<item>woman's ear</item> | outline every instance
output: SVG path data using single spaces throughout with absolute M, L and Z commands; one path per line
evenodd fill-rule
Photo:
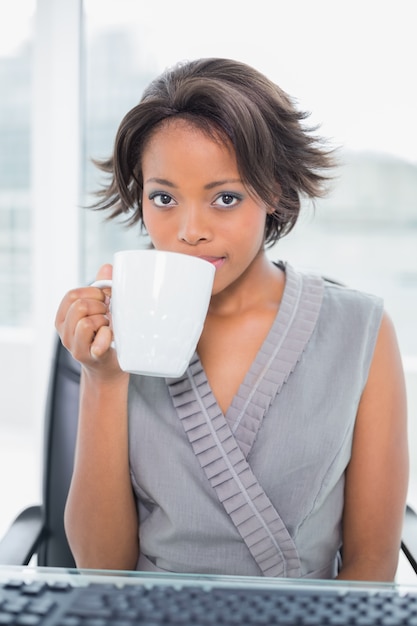
M 275 193 L 273 197 L 273 203 L 267 207 L 267 214 L 271 215 L 272 214 L 277 210 L 279 204 L 282 191 L 281 185 L 278 183 L 275 184 L 275 190 L 274 188 Z

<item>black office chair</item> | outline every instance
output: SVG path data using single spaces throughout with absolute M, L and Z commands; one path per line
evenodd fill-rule
M 43 478 L 43 501 L 41 505 L 27 508 L 16 518 L 6 535 L 0 542 L 0 565 L 26 565 L 36 553 L 38 566 L 74 568 L 74 560 L 66 539 L 63 521 L 64 508 L 72 474 L 78 415 L 80 369 L 79 365 L 57 339 L 51 374 L 46 412 Z M 417 513 L 408 505 L 404 520 L 402 549 L 413 569 L 417 574 Z

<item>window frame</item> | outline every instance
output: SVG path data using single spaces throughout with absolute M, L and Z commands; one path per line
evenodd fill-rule
M 32 315 L 34 334 L 33 356 L 34 368 L 34 406 L 38 422 L 43 418 L 54 337 L 54 323 L 56 311 L 63 294 L 68 290 L 78 285 L 80 269 L 79 232 L 79 212 L 83 163 L 82 158 L 82 109 L 83 91 L 82 66 L 83 28 L 83 0 L 37 0 L 34 30 L 32 136 L 32 176 L 31 180 L 33 224 L 32 231 Z

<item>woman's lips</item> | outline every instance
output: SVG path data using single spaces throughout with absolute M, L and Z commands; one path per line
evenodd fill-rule
M 215 266 L 216 270 L 220 269 L 220 267 L 224 264 L 225 260 L 225 257 L 204 256 L 203 256 L 200 258 L 209 262 L 213 265 Z

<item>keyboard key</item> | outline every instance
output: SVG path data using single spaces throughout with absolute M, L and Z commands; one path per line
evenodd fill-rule
M 71 616 L 67 616 L 62 618 L 57 621 L 56 626 L 82 626 L 82 619 Z

